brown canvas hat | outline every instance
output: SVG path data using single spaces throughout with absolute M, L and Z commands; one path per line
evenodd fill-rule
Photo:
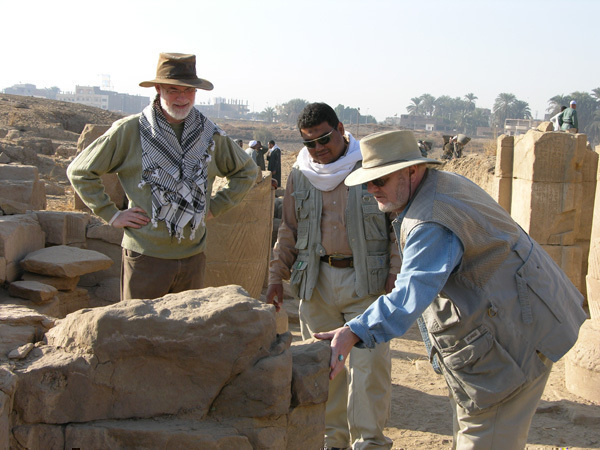
M 214 86 L 211 82 L 197 77 L 196 72 L 196 57 L 192 54 L 170 53 L 160 53 L 157 67 L 156 78 L 149 81 L 143 81 L 138 85 L 142 87 L 152 87 L 157 84 L 166 84 L 187 87 L 192 87 L 207 90 L 212 90 Z
M 345 181 L 346 186 L 359 185 L 413 165 L 426 163 L 441 164 L 441 162 L 434 159 L 422 157 L 416 140 L 412 131 L 402 130 L 375 133 L 367 136 L 360 141 L 361 152 L 363 156 L 362 167 L 349 174 Z

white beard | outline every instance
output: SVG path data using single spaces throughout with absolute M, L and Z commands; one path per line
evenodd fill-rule
M 166 101 L 160 96 L 160 101 L 161 107 L 169 116 L 176 120 L 184 120 L 189 114 L 194 106 L 191 102 L 185 109 L 178 108 L 177 110 L 173 107 L 168 105 Z

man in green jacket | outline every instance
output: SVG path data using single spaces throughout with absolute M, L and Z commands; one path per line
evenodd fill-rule
M 92 211 L 114 227 L 124 229 L 121 278 L 121 300 L 158 298 L 166 294 L 204 287 L 204 279 L 206 236 L 205 220 L 223 213 L 241 201 L 254 183 L 257 175 L 257 166 L 222 130 L 194 108 L 196 89 L 213 90 L 213 84 L 196 76 L 195 55 L 161 52 L 155 80 L 140 82 L 141 87 L 154 87 L 157 93 L 153 102 L 141 113 L 116 121 L 108 131 L 89 146 L 70 164 L 67 173 L 76 192 Z M 120 211 L 105 192 L 100 176 L 105 173 L 116 173 L 128 198 L 128 209 Z M 228 187 L 211 199 L 212 186 L 215 176 L 228 177 Z
M 576 108 L 577 105 L 575 100 L 570 101 L 570 108 L 565 109 L 562 116 L 562 124 L 561 129 L 572 133 L 578 133 L 578 122 Z

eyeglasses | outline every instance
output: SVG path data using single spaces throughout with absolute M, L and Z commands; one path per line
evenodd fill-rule
M 167 95 L 172 96 L 183 94 L 185 95 L 190 94 L 196 90 L 196 89 L 192 87 L 187 87 L 189 88 L 182 89 L 168 88 L 164 88 L 164 91 Z
M 390 178 L 389 176 L 385 177 L 381 177 L 370 181 L 372 184 L 379 188 L 382 188 Z
M 328 144 L 330 142 L 332 133 L 335 131 L 335 128 L 328 133 L 320 137 L 311 140 L 305 141 L 303 141 L 303 145 L 310 149 L 314 149 L 315 148 L 317 143 L 323 146 Z

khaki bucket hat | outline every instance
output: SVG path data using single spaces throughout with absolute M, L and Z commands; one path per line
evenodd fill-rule
M 214 86 L 211 82 L 197 77 L 196 72 L 196 57 L 192 54 L 170 53 L 160 53 L 155 79 L 138 83 L 142 87 L 152 87 L 157 84 L 166 84 L 187 87 L 191 87 L 206 90 L 212 90 Z
M 412 131 L 402 130 L 375 133 L 367 136 L 360 141 L 361 152 L 363 156 L 362 167 L 349 174 L 345 181 L 346 186 L 352 186 L 365 183 L 413 165 L 428 163 L 433 164 L 441 164 L 441 162 L 434 159 L 422 157 L 416 140 Z

